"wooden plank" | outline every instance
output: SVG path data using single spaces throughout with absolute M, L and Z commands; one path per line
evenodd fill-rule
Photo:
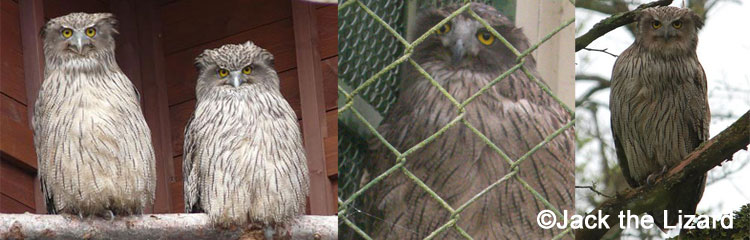
M 42 40 L 39 32 L 44 23 L 44 17 L 43 4 L 42 0 L 26 0 L 21 2 L 19 6 L 20 17 L 22 47 L 24 63 L 24 76 L 26 95 L 27 110 L 30 120 L 33 113 L 35 100 L 43 78 L 43 67 L 44 61 L 42 45 Z M 41 191 L 39 178 L 37 174 L 34 184 L 35 209 L 37 213 L 46 213 L 46 203 L 43 195 Z
M 7 117 L 28 129 L 28 123 L 29 123 L 27 111 L 27 107 L 22 104 L 18 102 L 14 99 L 4 94 L 0 94 L 0 114 Z M 2 128 L 5 129 L 5 127 Z
M 2 13 L 0 16 L 0 42 L 2 45 L 0 48 L 0 91 L 25 105 L 27 100 L 24 80 L 23 63 L 19 10 L 18 4 L 12 1 L 7 0 L 3 0 L 0 6 Z
M 169 107 L 170 115 L 170 119 L 173 156 L 179 155 L 183 153 L 184 130 L 189 119 L 195 107 L 195 99 L 193 98 L 188 101 Z M 299 83 L 297 79 L 297 71 L 293 68 L 292 70 L 279 73 L 281 93 L 293 108 L 298 118 L 301 116 L 301 112 L 299 90 Z
M 35 211 L 33 207 L 27 206 L 20 202 L 2 193 L 0 193 L 0 212 L 5 213 L 23 213 L 27 212 L 34 213 Z
M 171 205 L 170 203 L 171 212 L 176 213 L 181 213 L 185 212 L 185 207 L 183 191 L 183 181 L 180 181 L 176 182 L 170 183 L 170 193 L 173 197 L 171 199 Z
M 152 139 L 156 160 L 156 173 L 157 177 L 156 190 L 156 197 L 153 212 L 158 213 L 170 212 L 171 197 L 169 190 L 169 181 L 173 176 L 170 137 L 170 124 L 168 102 L 166 94 L 167 88 L 164 72 L 164 55 L 162 47 L 161 32 L 161 23 L 158 16 L 156 3 L 152 1 L 144 1 L 130 0 L 135 2 L 135 8 L 132 21 L 137 21 L 139 34 L 141 80 L 143 85 L 142 94 L 144 106 L 144 113 L 146 120 L 152 131 Z
M 318 35 L 320 39 L 318 47 L 321 59 L 326 59 L 338 55 L 338 24 L 337 20 L 338 12 L 336 5 L 330 5 L 316 9 L 316 15 L 318 30 Z
M 73 1 L 51 0 L 43 0 L 44 10 L 44 16 L 49 19 L 65 15 L 70 13 L 77 12 L 85 12 L 89 13 L 104 12 L 109 12 L 109 5 L 101 1 L 95 0 L 81 0 Z M 37 32 L 40 30 L 36 28 Z
M 182 164 L 182 155 L 173 158 L 174 167 L 174 171 L 175 175 L 170 181 L 170 187 L 169 189 L 171 197 L 171 205 L 170 205 L 172 212 L 185 212 L 184 203 L 183 181 Z
M 332 191 L 326 168 L 324 146 L 323 140 L 326 134 L 325 113 L 325 106 L 323 94 L 323 78 L 320 63 L 320 55 L 317 47 L 319 41 L 315 16 L 315 7 L 309 3 L 300 1 L 292 1 L 292 9 L 294 25 L 294 37 L 295 41 L 298 77 L 300 84 L 300 95 L 302 102 L 302 120 L 306 126 L 303 130 L 303 135 L 310 174 L 310 209 L 312 214 L 326 215 L 335 213 L 335 209 L 330 204 L 336 200 L 332 196 Z
M 7 161 L 4 157 L 3 159 L 0 159 L 0 182 L 0 192 L 33 209 L 35 205 L 33 183 L 34 185 L 34 174 L 24 170 Z
M 135 86 L 139 92 L 143 92 L 143 86 L 141 78 L 140 59 L 140 55 L 139 31 L 136 19 L 135 5 L 132 1 L 124 0 L 115 0 L 111 2 L 111 11 L 119 21 L 118 28 L 119 33 L 116 37 L 116 60 L 118 65 Z M 143 105 L 143 98 L 141 98 L 141 105 Z
M 338 82 L 338 57 L 336 56 L 321 61 L 322 72 L 323 76 L 323 88 L 324 93 L 325 107 L 326 111 L 332 110 L 338 107 L 337 99 L 338 101 L 338 90 L 337 86 Z
M 280 21 L 237 34 L 225 37 L 219 40 L 204 44 L 171 54 L 166 55 L 166 75 L 168 86 L 169 105 L 171 106 L 195 98 L 195 83 L 197 76 L 197 72 L 194 66 L 194 59 L 206 49 L 216 48 L 229 43 L 237 44 L 251 40 L 257 45 L 271 52 L 275 58 L 275 67 L 278 72 L 283 72 L 295 68 L 295 52 L 294 35 L 292 27 L 292 21 L 288 19 Z
M 338 109 L 334 109 L 326 112 L 326 122 L 328 130 L 327 136 L 324 139 L 326 166 L 328 177 L 337 176 L 338 174 L 338 150 L 337 145 L 338 141 L 337 128 L 338 123 L 337 118 Z
M 291 17 L 290 1 L 266 0 L 245 0 L 223 1 L 183 0 L 160 7 L 163 24 L 170 27 L 164 28 L 164 49 L 167 54 L 205 43 L 215 41 L 219 39 Z
M 12 118 L 4 114 L 0 116 L 0 126 L 3 126 L 0 130 L 0 154 L 8 160 L 12 160 L 16 164 L 28 170 L 33 170 L 37 169 L 37 162 L 33 140 L 33 133 L 27 126 L 16 121 Z

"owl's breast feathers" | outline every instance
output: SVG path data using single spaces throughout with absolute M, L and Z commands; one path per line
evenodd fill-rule
M 406 157 L 406 167 L 453 207 L 464 203 L 509 172 L 509 163 L 471 130 L 460 121 L 432 142 Z M 512 161 L 516 160 L 548 135 L 564 125 L 564 115 L 561 110 L 537 100 L 524 98 L 522 92 L 515 95 L 505 95 L 511 90 L 508 86 L 517 86 L 513 91 L 534 91 L 535 84 L 526 89 L 519 89 L 523 81 L 530 81 L 521 73 L 514 73 L 466 105 L 463 119 L 501 149 Z M 433 135 L 460 115 L 456 107 L 440 90 L 425 79 L 418 79 L 403 92 L 379 129 L 389 143 L 402 152 Z M 493 231 L 500 229 L 508 235 L 515 231 L 516 236 L 554 236 L 550 233 L 532 233 L 539 229 L 525 222 L 527 217 L 537 215 L 542 205 L 529 200 L 534 198 L 516 181 L 511 179 L 486 194 L 462 213 L 462 221 L 458 223 L 473 236 L 481 238 L 495 238 Z M 419 229 L 422 237 L 447 221 L 448 213 L 418 186 L 398 173 L 387 178 L 369 195 L 380 210 L 385 212 L 385 221 L 402 227 L 390 227 L 376 236 L 413 236 L 400 230 L 405 226 L 410 229 Z M 572 128 L 552 141 L 521 164 L 519 174 L 556 206 L 571 210 L 573 169 Z M 502 73 L 454 72 L 428 64 L 421 64 L 442 87 L 460 103 L 468 99 Z M 376 176 L 395 164 L 395 158 L 390 151 L 381 145 L 374 145 L 374 157 L 371 162 L 376 170 L 370 174 Z
M 612 127 L 619 159 L 628 169 L 623 169 L 630 184 L 635 186 L 642 185 L 650 174 L 661 171 L 664 166 L 671 167 L 680 161 L 697 146 L 708 138 L 708 105 L 706 97 L 706 81 L 704 72 L 696 56 L 690 53 L 680 57 L 672 57 L 644 52 L 642 48 L 631 46 L 616 61 L 612 76 L 612 90 L 610 102 L 612 118 Z
M 202 209 L 217 223 L 236 223 L 248 221 L 259 221 L 269 223 L 285 221 L 304 212 L 304 200 L 308 192 L 309 184 L 305 154 L 295 113 L 280 93 L 244 89 L 249 92 L 213 91 L 198 101 L 194 115 L 186 128 L 184 172 L 187 176 L 186 185 L 186 208 L 191 209 Z
M 132 213 L 141 211 L 146 204 L 151 204 L 153 200 L 155 184 L 154 154 L 150 139 L 151 135 L 141 111 L 133 85 L 118 68 L 97 68 L 98 71 L 77 71 L 59 68 L 46 71 L 46 78 L 42 85 L 36 102 L 33 120 L 35 144 L 37 150 L 41 176 L 46 194 L 53 202 L 57 211 L 81 211 L 85 214 L 98 213 L 104 208 Z

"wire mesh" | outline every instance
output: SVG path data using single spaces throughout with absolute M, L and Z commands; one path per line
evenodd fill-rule
M 551 210 L 561 219 L 562 215 L 559 210 L 516 174 L 521 163 L 531 155 L 560 134 L 574 126 L 575 115 L 546 85 L 532 75 L 524 66 L 524 58 L 561 30 L 574 22 L 574 18 L 566 21 L 524 52 L 520 52 L 486 22 L 470 9 L 469 1 L 453 0 L 444 1 L 426 0 L 419 2 L 420 9 L 428 5 L 437 7 L 450 3 L 467 3 L 411 43 L 402 36 L 405 32 L 405 1 L 348 0 L 339 4 L 339 169 L 341 173 L 339 181 L 339 222 L 341 231 L 352 231 L 364 239 L 372 238 L 347 216 L 359 210 L 353 207 L 360 199 L 362 194 L 384 177 L 393 174 L 403 174 L 422 188 L 451 213 L 451 219 L 429 235 L 427 239 L 433 238 L 452 227 L 465 238 L 471 239 L 467 232 L 457 224 L 459 213 L 493 188 L 508 179 L 514 178 L 538 200 Z M 442 90 L 443 94 L 459 109 L 463 109 L 471 101 L 515 71 L 521 71 L 539 86 L 569 113 L 571 117 L 568 123 L 551 134 L 521 157 L 512 161 L 501 149 L 463 118 L 464 114 L 460 114 L 432 136 L 415 145 L 412 149 L 401 152 L 392 147 L 377 131 L 373 123 L 360 111 L 355 103 L 356 99 L 362 99 L 380 114 L 385 114 L 396 100 L 398 93 L 400 70 L 399 65 L 404 63 L 411 64 L 427 79 L 433 79 L 417 63 L 410 59 L 412 49 L 419 44 L 454 17 L 466 13 L 483 24 L 494 36 L 515 53 L 517 65 L 498 77 L 473 96 L 459 103 L 447 92 Z M 403 167 L 403 160 L 412 152 L 431 142 L 446 130 L 457 124 L 463 124 L 508 162 L 512 171 L 457 208 L 452 207 L 407 169 Z M 366 138 L 371 138 L 382 143 L 393 151 L 398 160 L 392 168 L 366 183 L 360 183 L 362 160 L 368 153 Z M 508 2 L 508 0 L 479 0 L 487 4 Z M 559 238 L 572 232 L 569 228 L 554 238 Z M 443 89 L 438 83 L 432 80 L 432 85 L 439 89 Z

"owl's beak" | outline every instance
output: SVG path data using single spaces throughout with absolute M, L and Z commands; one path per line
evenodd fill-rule
M 451 60 L 453 64 L 456 64 L 460 62 L 463 58 L 465 53 L 465 49 L 463 41 L 463 39 L 458 39 L 455 43 L 451 48 L 452 52 L 452 58 Z
M 669 40 L 671 38 L 676 37 L 677 34 L 676 31 L 675 31 L 671 29 L 666 29 L 668 30 L 664 31 L 664 35 L 663 36 L 665 40 Z
M 228 79 L 228 84 L 233 86 L 234 87 L 238 87 L 243 83 L 242 74 L 238 71 L 234 72 L 233 71 L 230 75 L 230 79 Z
M 76 32 L 69 40 L 69 48 L 79 54 L 83 53 L 85 47 L 90 44 L 90 40 L 80 32 Z

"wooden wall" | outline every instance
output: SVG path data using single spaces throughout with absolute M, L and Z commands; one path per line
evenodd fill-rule
M 297 68 L 294 21 L 291 0 L 242 0 L 220 1 L 187 0 L 165 1 L 113 0 L 92 0 L 76 1 L 42 0 L 44 20 L 73 12 L 113 12 L 120 21 L 120 35 L 117 39 L 117 57 L 119 65 L 141 92 L 145 115 L 151 128 L 157 150 L 157 171 L 160 178 L 158 185 L 165 186 L 163 190 L 157 189 L 157 202 L 154 212 L 183 212 L 182 183 L 182 152 L 183 130 L 195 104 L 195 83 L 197 73 L 193 64 L 194 58 L 205 48 L 215 48 L 228 43 L 241 43 L 250 40 L 274 54 L 281 82 L 281 92 L 292 106 L 302 124 L 300 84 Z M 2 104 L 2 122 L 0 129 L 2 144 L 2 160 L 0 166 L 0 212 L 35 212 L 34 196 L 40 193 L 33 187 L 37 161 L 33 149 L 32 133 L 29 127 L 23 56 L 18 2 L 14 0 L 2 0 L 2 67 L 0 89 Z M 330 190 L 330 214 L 335 214 L 337 179 L 337 124 L 336 120 L 337 40 L 336 5 L 314 5 L 318 39 L 317 44 L 324 91 L 325 123 L 324 143 L 327 181 Z M 159 137 L 166 137 L 166 146 L 159 144 Z M 159 150 L 169 151 L 160 156 Z

